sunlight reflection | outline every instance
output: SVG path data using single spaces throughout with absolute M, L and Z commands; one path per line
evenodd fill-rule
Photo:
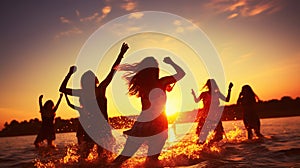
M 96 160 L 98 156 L 97 149 L 97 145 L 94 145 L 88 156 L 85 160 L 85 161 L 90 162 L 92 162 Z
M 168 137 L 169 135 L 168 139 L 168 142 L 175 142 L 176 140 L 176 131 L 175 133 L 176 129 L 176 125 L 174 123 L 173 125 L 172 123 L 171 128 L 168 129 L 168 135 L 169 133 Z
M 243 135 L 243 130 L 239 128 L 240 127 L 234 125 L 234 129 L 227 132 L 226 133 L 226 137 L 228 141 L 239 142 L 240 142 L 246 139 L 247 138 L 243 136 L 244 134 Z
M 79 162 L 79 157 L 80 157 L 77 153 L 77 147 L 76 149 L 74 145 L 72 146 L 68 146 L 67 149 L 66 154 L 61 160 L 60 158 L 60 163 L 67 164 L 67 163 L 71 164 L 69 163 L 74 163 Z

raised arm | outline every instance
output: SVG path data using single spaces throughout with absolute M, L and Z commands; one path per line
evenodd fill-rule
M 233 86 L 233 84 L 234 83 L 230 82 L 227 95 L 225 99 L 225 97 L 221 92 L 220 95 L 219 95 L 221 99 L 227 102 L 231 101 L 230 100 L 231 94 L 231 90 Z
M 171 65 L 175 70 L 176 72 L 177 73 L 171 76 L 167 76 L 160 79 L 162 81 L 163 85 L 165 85 L 167 89 L 167 86 L 173 83 L 175 83 L 181 79 L 185 76 L 185 73 L 181 67 L 180 67 L 172 61 L 170 57 L 165 57 L 163 61 L 167 64 Z
M 74 105 L 70 103 L 72 102 L 70 102 L 68 97 L 66 93 L 65 96 L 67 103 L 71 108 L 76 110 L 79 109 L 81 108 Z
M 201 99 L 201 95 L 199 95 L 198 99 L 197 97 L 194 90 L 192 89 L 191 88 L 191 92 L 194 98 L 195 103 L 198 103 Z
M 68 82 L 72 74 L 76 72 L 77 68 L 76 66 L 71 66 L 67 75 L 63 81 L 60 87 L 59 91 L 66 94 L 71 95 L 75 94 L 71 92 L 73 92 L 73 89 L 66 88 Z
M 53 112 L 56 112 L 61 101 L 63 95 L 64 94 L 60 93 L 60 96 L 57 103 L 56 104 L 53 110 L 55 111 Z
M 120 64 L 121 60 L 128 49 L 129 48 L 127 44 L 125 43 L 123 43 L 119 54 L 116 60 L 111 68 L 111 69 L 109 73 L 105 79 L 101 82 L 99 86 L 103 87 L 107 87 L 110 83 L 111 82 L 116 71 L 116 67 Z
M 231 81 L 228 88 L 227 98 L 226 96 L 226 102 L 229 102 L 230 100 L 231 94 L 231 90 L 233 86 L 233 84 Z
M 42 112 L 43 104 L 42 106 L 42 101 L 43 95 L 40 95 L 39 98 L 39 104 L 40 112 Z
M 175 63 L 173 61 L 170 57 L 165 57 L 163 61 L 167 64 L 171 65 L 175 70 L 176 72 L 176 74 L 172 75 L 173 77 L 176 81 L 174 82 L 181 80 L 185 75 L 185 73 L 182 68 Z M 172 83 L 174 83 L 173 81 Z

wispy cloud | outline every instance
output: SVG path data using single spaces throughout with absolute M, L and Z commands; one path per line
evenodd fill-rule
M 215 13 L 220 14 L 227 14 L 227 19 L 232 19 L 238 17 L 249 17 L 259 15 L 264 13 L 267 14 L 272 14 L 281 10 L 281 5 L 279 0 L 266 1 L 254 0 L 239 0 L 235 1 L 227 0 L 213 0 L 206 4 L 205 5 L 206 8 L 213 9 Z
M 80 22 L 90 22 L 96 20 L 96 19 L 99 15 L 98 11 L 97 13 L 96 11 L 95 13 L 89 16 L 85 16 L 87 17 L 80 18 Z
M 71 27 L 66 30 L 62 31 L 55 35 L 54 38 L 57 39 L 68 36 L 75 35 L 83 34 L 86 29 L 86 26 L 82 26 L 87 23 L 89 24 L 96 25 L 97 25 L 105 18 L 106 18 L 109 13 L 111 12 L 112 8 L 110 5 L 106 5 L 100 11 L 92 13 L 91 15 L 83 16 L 82 15 L 78 9 L 75 10 L 76 19 L 75 19 L 72 21 L 63 16 L 60 17 L 60 22 L 65 24 L 69 24 L 70 26 Z
M 184 33 L 186 31 L 192 31 L 198 28 L 197 27 L 197 26 L 191 23 L 187 23 L 186 21 L 178 20 L 174 20 L 173 22 L 173 26 L 174 25 L 176 29 L 175 30 L 176 33 Z
M 76 16 L 79 17 L 80 17 L 80 13 L 79 10 L 75 10 Z
M 230 15 L 226 18 L 228 19 L 232 19 L 238 16 L 240 14 L 236 13 L 234 13 Z
M 74 27 L 68 30 L 64 31 L 63 31 L 57 34 L 57 36 L 56 34 L 54 38 L 57 39 L 61 39 L 59 38 L 69 36 L 73 35 L 78 34 L 76 35 L 81 34 L 84 32 L 82 30 L 76 27 Z
M 60 19 L 61 23 L 70 24 L 72 22 L 70 20 L 64 17 L 60 17 Z
M 96 21 L 96 23 L 102 22 L 101 21 L 105 18 L 106 18 L 107 15 L 111 12 L 112 8 L 111 6 L 104 6 L 106 7 L 102 8 L 102 14 L 98 17 L 97 17 L 95 21 Z
M 121 8 L 127 11 L 131 11 L 135 10 L 137 6 L 137 2 L 136 2 L 132 0 L 124 0 L 123 5 L 122 3 Z
M 143 17 L 144 15 L 144 13 L 140 12 L 136 12 L 129 14 L 129 17 L 127 18 L 132 19 L 139 19 Z

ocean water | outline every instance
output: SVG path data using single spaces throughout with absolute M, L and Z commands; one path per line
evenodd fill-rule
M 261 131 L 265 138 L 261 139 L 247 140 L 245 130 L 242 121 L 227 121 L 222 123 L 226 132 L 226 137 L 220 142 L 209 147 L 196 144 L 197 138 L 195 134 L 195 129 L 196 123 L 175 124 L 176 129 L 173 127 L 169 129 L 169 138 L 159 158 L 163 167 L 186 167 L 190 168 L 205 167 L 285 167 L 300 167 L 300 117 L 289 117 L 283 118 L 261 119 Z M 39 149 L 35 149 L 33 142 L 36 136 L 30 136 L 8 137 L 0 138 L 0 167 L 10 168 L 11 167 L 107 167 L 97 161 L 97 153 L 91 152 L 87 160 L 80 160 L 77 151 L 76 138 L 75 133 L 64 133 L 62 134 L 57 134 L 55 142 L 58 148 L 52 149 L 45 148 Z M 124 163 L 122 167 L 142 167 L 145 157 L 139 156 L 146 150 L 146 146 L 142 146 L 137 155 Z M 115 133 L 121 130 L 115 130 L 114 134 L 120 140 L 116 146 L 121 152 L 126 138 Z M 190 132 L 186 133 L 187 129 Z

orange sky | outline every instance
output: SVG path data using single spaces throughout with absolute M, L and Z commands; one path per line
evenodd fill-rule
M 234 84 L 230 104 L 235 103 L 239 92 L 243 84 L 250 84 L 261 100 L 279 99 L 283 96 L 290 96 L 294 99 L 300 95 L 299 80 L 300 67 L 299 30 L 299 2 L 290 0 L 254 1 L 244 0 L 232 1 L 218 0 L 197 2 L 193 1 L 140 1 L 131 0 L 127 1 L 93 1 L 86 3 L 79 1 L 69 2 L 53 1 L 37 2 L 25 4 L 6 1 L 0 1 L 2 22 L 0 31 L 1 35 L 0 66 L 1 87 L 0 108 L 0 130 L 5 122 L 9 122 L 13 119 L 22 120 L 34 118 L 40 118 L 38 107 L 38 98 L 40 94 L 44 94 L 44 101 L 50 99 L 57 101 L 59 94 L 58 89 L 70 66 L 75 64 L 78 58 L 79 52 L 88 39 L 99 27 L 108 23 L 114 19 L 133 12 L 148 11 L 160 11 L 172 13 L 189 20 L 203 30 L 214 46 L 220 57 L 224 70 L 227 85 L 231 80 Z M 204 63 L 194 64 L 192 60 L 193 52 L 175 39 L 164 42 L 165 36 L 144 34 L 122 39 L 129 43 L 130 48 L 123 61 L 134 62 L 132 57 L 149 53 L 155 55 L 161 61 L 164 56 L 173 54 L 183 61 L 180 65 L 191 70 L 200 89 L 209 77 L 206 71 Z M 183 95 L 191 103 L 180 108 L 184 110 L 191 110 L 199 106 L 193 102 L 192 96 L 188 97 L 190 90 L 193 85 L 189 86 L 189 76 L 180 83 L 176 84 L 174 92 L 169 94 L 169 99 L 178 104 L 177 98 Z M 123 98 L 127 100 L 125 81 L 121 79 L 121 73 L 117 73 L 112 83 L 108 89 L 109 115 L 113 116 L 118 108 L 111 95 L 113 85 L 123 89 Z M 115 43 L 106 54 L 103 61 L 110 66 L 98 69 L 96 73 L 100 80 L 106 75 L 118 52 L 122 41 L 115 41 Z M 57 117 L 67 118 L 79 116 L 77 112 L 68 108 L 64 98 L 57 112 Z M 193 29 L 179 21 L 175 21 L 169 25 L 174 27 L 176 32 L 184 35 Z M 119 24 L 114 33 L 124 33 L 130 31 L 136 31 L 143 27 L 123 27 Z M 143 19 L 143 13 L 130 14 L 131 20 Z M 139 113 L 138 106 L 121 114 Z M 165 48 L 164 52 L 152 49 L 141 50 L 146 47 Z M 136 98 L 128 98 L 134 106 L 138 105 Z M 153 25 L 162 22 L 161 18 L 155 18 Z M 101 37 L 100 41 L 106 42 L 111 37 Z M 162 72 L 166 75 L 175 71 L 170 70 L 170 72 Z M 73 82 L 79 87 L 79 80 Z M 199 39 L 194 39 L 194 44 Z

